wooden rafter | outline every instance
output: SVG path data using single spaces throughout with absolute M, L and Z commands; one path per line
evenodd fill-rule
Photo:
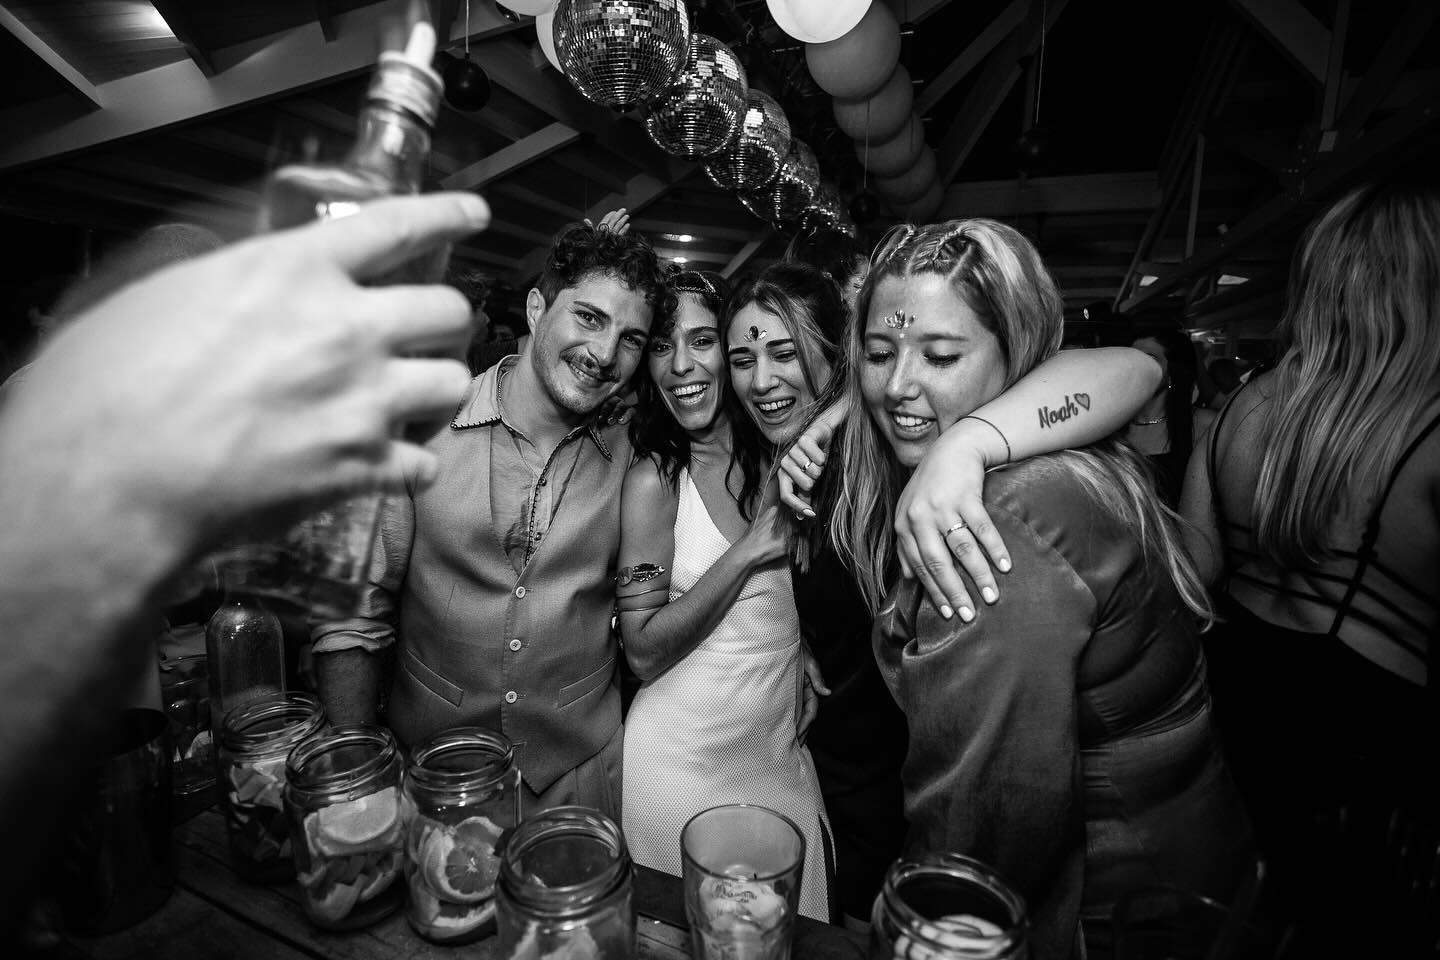
M 656 177 L 648 173 L 641 173 L 630 179 L 624 192 L 611 193 L 585 211 L 582 216 L 596 222 L 608 212 L 623 207 L 633 215 L 658 199 L 675 186 L 678 181 L 674 179 Z M 520 265 L 512 274 L 512 281 L 518 286 L 528 283 L 539 273 L 549 252 L 548 243 L 538 247 L 523 259 Z
M 191 61 L 183 61 L 96 85 L 97 99 L 105 108 L 80 114 L 51 100 L 0 111 L 0 126 L 7 134 L 0 142 L 0 172 L 187 122 L 369 70 L 375 60 L 375 41 L 384 22 L 404 15 L 409 0 L 385 0 L 335 16 L 336 39 L 326 44 L 313 22 L 266 37 L 210 52 L 213 61 L 226 67 L 214 78 L 203 77 Z M 471 30 L 476 37 L 484 37 L 511 31 L 517 27 L 486 4 L 472 12 Z
M 923 91 L 915 100 L 915 111 L 922 116 L 930 112 L 943 97 L 947 94 L 1023 23 L 1030 5 L 1028 0 L 1011 0 L 1013 1 L 942 70 L 926 84 Z
M 28 26 L 5 7 L 0 6 L 0 26 L 13 35 L 77 93 L 87 101 L 89 108 L 104 107 L 102 95 L 98 88 L 57 52 L 37 36 Z
M 774 234 L 773 226 L 765 225 L 752 235 L 742 248 L 733 256 L 720 272 L 722 277 L 728 280 L 736 276 L 758 253 Z
M 336 36 L 336 25 L 331 0 L 313 0 L 315 9 L 315 17 L 321 28 L 323 38 L 327 43 L 333 41 Z
M 938 219 L 979 216 L 1001 218 L 1041 214 L 1072 214 L 1096 211 L 1150 211 L 1158 204 L 1160 192 L 1157 175 L 1153 173 L 1103 174 L 1029 178 L 1022 189 L 1015 180 L 977 181 L 954 183 L 946 191 Z
M 217 72 L 214 60 L 197 36 L 194 18 L 190 8 L 178 0 L 149 0 L 158 14 L 162 17 L 193 63 L 205 77 L 214 77 Z
M 945 184 L 952 182 L 997 110 L 1021 75 L 1020 62 L 1038 47 L 1043 30 L 1048 31 L 1067 7 L 1068 0 L 1029 0 L 1029 7 L 1024 22 L 1012 30 L 1006 39 L 991 52 L 974 87 L 950 127 L 939 149 L 940 169 L 940 183 Z
M 1234 0 L 1235 6 L 1297 66 L 1317 87 L 1325 81 L 1331 41 L 1330 31 L 1297 0 Z
M 1397 84 L 1418 47 L 1440 19 L 1440 4 L 1432 0 L 1412 0 L 1408 4 L 1396 10 L 1384 43 L 1365 74 L 1343 105 L 1337 124 L 1340 129 L 1357 130 L 1365 124 L 1375 110 Z
M 1326 154 L 1321 154 L 1297 188 L 1275 197 L 1254 211 L 1224 235 L 1176 266 L 1174 271 L 1147 287 L 1142 288 L 1121 304 L 1121 311 L 1130 311 L 1171 292 L 1186 282 L 1226 263 L 1236 255 L 1307 215 L 1320 197 L 1324 197 L 1365 175 L 1386 159 L 1396 160 L 1406 144 L 1436 132 L 1440 119 L 1432 104 L 1440 92 L 1437 86 L 1417 104 L 1394 115 L 1372 129 L 1364 136 Z
M 562 123 L 555 122 L 448 176 L 441 182 L 445 188 L 455 190 L 476 189 L 563 148 L 579 138 L 581 133 Z

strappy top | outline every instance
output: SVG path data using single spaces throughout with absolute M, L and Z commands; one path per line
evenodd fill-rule
M 1394 646 L 1402 658 L 1419 662 L 1433 678 L 1438 645 L 1432 641 L 1440 627 L 1440 601 L 1417 582 L 1434 582 L 1436 567 L 1401 570 L 1392 555 L 1397 545 L 1382 538 L 1382 520 L 1396 486 L 1410 461 L 1440 424 L 1440 415 L 1435 416 L 1417 433 L 1396 462 L 1366 518 L 1358 543 L 1351 550 L 1337 545 L 1318 566 L 1291 570 L 1281 569 L 1257 550 L 1252 528 L 1229 517 L 1240 512 L 1237 495 L 1229 497 L 1233 510 L 1227 512 L 1219 471 L 1221 439 L 1230 413 L 1242 395 L 1255 388 L 1253 380 L 1230 398 L 1213 427 L 1205 456 L 1215 513 L 1223 539 L 1228 579 L 1226 590 L 1239 581 L 1315 613 L 1322 611 L 1329 628 L 1310 631 L 1325 638 L 1347 641 L 1358 631 L 1378 636 Z M 1267 401 L 1261 398 L 1224 439 L 1228 447 L 1247 418 L 1262 409 Z M 1258 475 L 1258 463 L 1240 463 L 1241 470 L 1252 467 Z M 1240 485 L 1252 483 L 1255 475 L 1246 475 Z

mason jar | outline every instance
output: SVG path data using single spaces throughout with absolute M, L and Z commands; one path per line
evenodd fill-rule
M 991 867 L 969 857 L 951 853 L 936 853 L 896 861 L 890 868 L 873 907 L 868 960 L 1024 960 L 1027 956 L 1028 923 L 1023 900 Z
M 404 797 L 408 815 L 406 871 L 409 891 L 407 918 L 419 935 L 436 942 L 453 944 L 469 942 L 494 933 L 494 891 L 501 864 L 495 849 L 503 832 L 520 823 L 520 776 L 510 741 L 503 735 L 476 726 L 450 729 L 414 750 L 404 778 Z
M 588 960 L 631 960 L 636 948 L 633 868 L 622 833 L 614 821 L 594 809 L 578 806 L 555 807 L 522 822 L 505 837 L 500 849 L 500 870 L 496 896 L 499 956 L 560 956 Z
M 256 882 L 281 882 L 294 875 L 291 838 L 285 812 L 286 758 L 293 748 L 322 729 L 326 720 L 317 697 L 302 692 L 284 692 L 263 696 L 236 707 L 223 717 L 217 754 L 218 771 L 232 864 L 239 875 Z
M 400 790 L 402 759 L 392 733 L 373 723 L 340 724 L 294 748 L 287 761 L 286 804 L 293 836 L 295 867 L 305 910 L 313 924 L 329 930 L 352 930 L 367 926 L 397 910 L 404 896 L 404 885 L 399 880 L 403 869 L 405 826 Z

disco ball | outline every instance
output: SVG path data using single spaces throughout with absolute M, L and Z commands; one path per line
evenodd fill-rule
M 774 180 L 783 164 L 791 143 L 790 124 L 779 104 L 767 94 L 752 88 L 747 95 L 745 112 L 735 140 L 704 166 L 712 182 L 724 189 L 748 192 L 764 188 Z
M 690 25 L 685 0 L 560 0 L 555 12 L 553 28 L 561 68 L 571 83 L 589 100 L 618 109 L 627 109 L 642 101 L 653 101 L 661 98 L 685 62 L 690 36 Z
M 736 135 L 745 107 L 748 87 L 744 68 L 731 50 L 712 36 L 696 33 L 691 35 L 686 62 L 675 82 L 646 119 L 646 128 L 652 140 L 670 154 L 689 159 L 710 155 L 724 148 Z
M 803 225 L 810 228 L 819 227 L 838 228 L 842 220 L 842 210 L 840 194 L 835 185 L 828 181 L 824 181 L 820 185 L 815 197 L 802 216 Z
M 801 140 L 794 140 L 777 176 L 770 185 L 754 194 L 758 204 L 768 211 L 770 219 L 779 222 L 798 221 L 813 202 L 819 192 L 819 172 L 818 163 L 812 149 Z

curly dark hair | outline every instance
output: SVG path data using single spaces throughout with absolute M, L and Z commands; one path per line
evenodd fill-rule
M 650 373 L 647 369 L 637 378 L 636 392 L 637 396 L 636 413 L 630 425 L 630 434 L 637 457 L 651 456 L 672 489 L 678 484 L 679 472 L 689 464 L 691 457 L 690 438 L 671 415 Z M 722 396 L 722 407 L 730 418 L 737 446 L 737 456 L 732 457 L 727 472 L 740 468 L 742 476 L 742 489 L 738 504 L 742 517 L 750 520 L 749 507 L 762 484 L 760 467 L 761 451 L 748 430 L 745 412 L 738 408 L 732 391 L 727 387 Z M 716 272 L 683 270 L 670 274 L 669 281 L 676 297 L 689 297 L 712 313 L 718 326 L 730 293 L 729 283 Z M 674 317 L 654 334 L 667 337 L 674 330 Z M 743 454 L 738 453 L 740 444 L 754 447 Z
M 671 323 L 676 302 L 660 263 L 648 241 L 634 232 L 622 235 L 581 222 L 569 224 L 556 235 L 536 287 L 549 305 L 561 291 L 574 286 L 587 275 L 597 273 L 615 277 L 629 287 L 643 292 L 646 304 L 652 308 L 652 322 Z

